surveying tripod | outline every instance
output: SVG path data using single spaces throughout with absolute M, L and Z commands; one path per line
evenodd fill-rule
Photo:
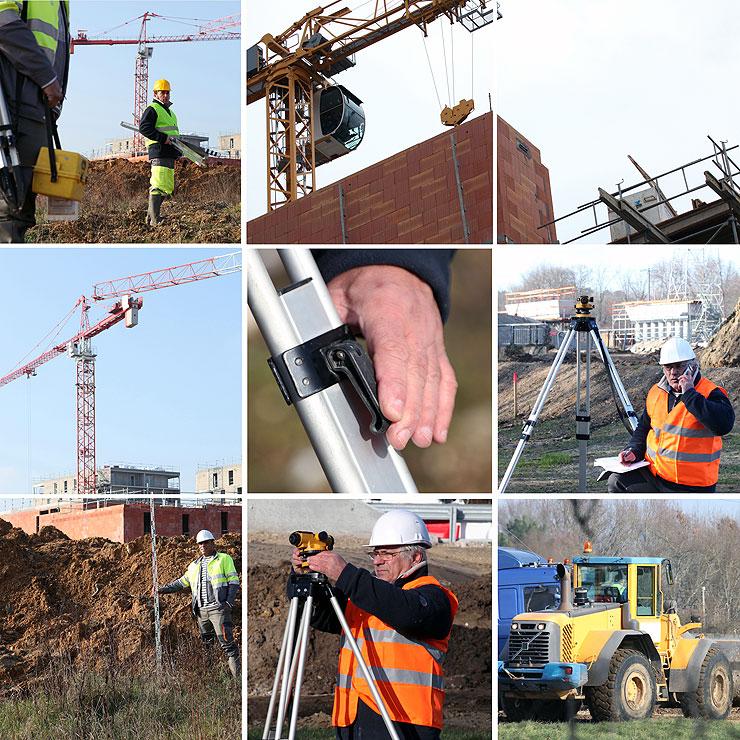
M 3 92 L 0 86 L 0 198 L 4 198 L 12 210 L 20 210 L 26 195 L 22 179 L 20 175 L 20 161 L 18 153 L 11 119 Z
M 316 572 L 290 573 L 288 588 L 290 604 L 268 708 L 262 740 L 284 740 L 282 732 L 288 710 L 288 704 L 292 695 L 291 713 L 287 740 L 295 740 L 300 699 L 314 600 L 328 600 L 338 620 L 345 639 L 349 645 L 381 715 L 392 740 L 400 740 L 375 681 L 350 630 L 341 607 L 325 575 Z M 277 714 L 274 729 L 273 718 L 277 700 Z
M 333 491 L 349 493 L 416 493 L 417 489 L 403 459 L 388 443 L 384 434 L 389 424 L 380 410 L 373 367 L 365 351 L 339 318 L 326 285 L 309 250 L 302 248 L 283 249 L 278 252 L 292 284 L 278 292 L 267 272 L 259 250 L 247 248 L 248 305 L 272 356 L 268 361 L 286 402 L 295 408 Z
M 547 398 L 568 351 L 575 340 L 577 385 L 575 414 L 576 424 L 576 437 L 579 449 L 579 475 L 578 492 L 587 492 L 587 447 L 590 436 L 590 384 L 592 343 L 596 348 L 605 367 L 615 403 L 621 419 L 630 435 L 637 426 L 637 417 L 613 362 L 599 332 L 596 320 L 591 314 L 594 307 L 593 298 L 583 295 L 575 302 L 575 315 L 571 318 L 569 327 L 555 357 L 532 410 L 524 425 L 521 436 L 501 482 L 499 492 L 505 492 L 526 445 L 531 437 Z

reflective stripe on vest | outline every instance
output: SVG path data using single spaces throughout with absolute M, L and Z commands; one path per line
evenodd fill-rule
M 646 409 L 651 421 L 651 428 L 648 434 L 645 458 L 649 461 L 651 472 L 663 479 L 681 485 L 703 487 L 714 485 L 718 481 L 722 442 L 722 438 L 701 424 L 695 416 L 689 412 L 684 403 L 677 403 L 669 413 L 667 407 L 667 393 L 658 385 L 654 385 L 649 392 L 646 401 Z M 702 377 L 695 387 L 696 391 L 706 398 L 713 390 L 718 389 L 727 395 L 724 389 Z
M 48 61 L 53 64 L 55 58 L 60 36 L 59 19 L 60 4 L 59 0 L 26 0 L 27 9 L 26 22 L 38 45 L 44 53 Z M 14 0 L 1 0 L 0 5 L 0 27 L 21 18 L 24 2 Z M 67 22 L 69 17 L 69 7 L 68 0 L 64 0 Z M 66 34 L 66 27 L 61 31 Z
M 220 587 L 226 586 L 231 583 L 239 584 L 239 579 L 231 556 L 225 553 L 218 552 L 214 558 L 208 564 L 208 578 L 214 590 Z M 198 582 L 200 565 L 200 558 L 191 563 L 188 567 L 186 573 L 178 580 L 184 587 L 192 590 L 194 583 L 197 587 Z
M 157 113 L 157 119 L 155 125 L 156 130 L 169 136 L 175 136 L 179 135 L 178 125 L 176 116 L 170 107 L 169 111 L 162 105 L 158 101 L 154 100 L 150 105 Z M 158 143 L 154 140 L 145 138 L 146 145 L 149 146 Z
M 350 601 L 347 606 L 345 614 L 350 631 L 357 644 L 381 695 L 392 720 L 422 726 L 443 728 L 444 683 L 442 663 L 447 651 L 449 634 L 442 640 L 418 640 L 401 635 L 376 617 L 360 609 Z M 357 704 L 360 699 L 374 711 L 379 712 L 366 681 L 344 635 L 341 637 L 332 722 L 336 726 L 347 726 L 354 722 L 357 712 Z M 431 576 L 424 576 L 402 586 L 406 590 L 432 584 L 441 588 L 449 600 L 453 620 L 458 604 L 456 596 Z

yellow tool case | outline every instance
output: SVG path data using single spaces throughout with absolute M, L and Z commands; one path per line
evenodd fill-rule
M 48 148 L 44 147 L 40 149 L 34 171 L 32 189 L 36 194 L 77 201 L 81 200 L 83 196 L 89 164 L 89 160 L 81 154 L 57 149 L 55 151 L 57 174 L 57 181 L 52 183 Z

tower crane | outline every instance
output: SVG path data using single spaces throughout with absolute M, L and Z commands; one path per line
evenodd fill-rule
M 140 16 L 125 22 L 117 27 L 122 27 L 141 20 L 139 32 L 136 38 L 105 38 L 99 35 L 90 39 L 86 30 L 79 30 L 78 35 L 71 40 L 71 54 L 76 46 L 97 45 L 137 45 L 136 62 L 134 80 L 134 106 L 133 115 L 134 125 L 138 128 L 143 113 L 148 103 L 149 90 L 148 79 L 148 70 L 149 60 L 153 54 L 153 48 L 148 44 L 161 43 L 230 40 L 237 40 L 241 38 L 240 30 L 227 30 L 241 25 L 240 15 L 233 15 L 206 21 L 199 21 L 195 31 L 187 34 L 173 35 L 148 36 L 147 24 L 154 18 L 182 23 L 184 19 L 164 16 L 150 12 L 146 12 Z M 137 132 L 134 136 L 134 154 L 145 153 L 144 140 Z M 188 19 L 195 22 L 199 19 Z
M 492 0 L 372 0 L 368 3 L 373 9 L 370 15 L 357 16 L 343 4 L 346 0 L 336 0 L 328 5 L 314 9 L 277 36 L 267 34 L 247 52 L 247 105 L 265 98 L 267 117 L 267 206 L 270 211 L 315 190 L 315 168 L 357 149 L 364 135 L 365 121 L 361 100 L 343 86 L 333 84 L 330 77 L 355 66 L 355 53 L 412 26 L 418 27 L 426 37 L 429 24 L 441 17 L 460 23 L 471 33 L 493 22 Z M 473 109 L 473 100 L 443 110 L 442 119 L 447 126 L 461 123 Z
M 137 294 L 233 273 L 241 270 L 241 251 L 180 265 L 110 280 L 94 284 L 92 300 L 99 301 L 117 298 L 108 310 L 107 316 L 91 326 L 88 315 L 91 305 L 84 295 L 79 298 L 67 318 L 79 307 L 81 311 L 79 331 L 71 338 L 55 345 L 37 357 L 0 378 L 0 387 L 22 377 L 35 377 L 37 369 L 49 361 L 65 353 L 76 360 L 76 408 L 77 494 L 93 496 L 96 492 L 95 394 L 95 353 L 90 342 L 94 337 L 123 321 L 127 329 L 138 325 L 138 314 L 144 300 L 133 295 Z

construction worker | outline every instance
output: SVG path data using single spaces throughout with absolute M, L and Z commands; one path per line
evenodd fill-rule
M 312 251 L 342 321 L 357 329 L 365 338 L 376 373 L 381 411 L 392 422 L 385 436 L 396 450 L 402 450 L 410 441 L 422 448 L 446 442 L 453 412 L 457 387 L 455 372 L 446 354 L 443 327 L 450 311 L 450 263 L 455 250 L 437 249 L 321 249 Z
M 70 52 L 69 5 L 68 1 L 0 0 L 0 86 L 7 105 L 20 161 L 20 168 L 17 174 L 20 205 L 14 208 L 0 189 L 0 243 L 23 243 L 26 230 L 35 224 L 35 194 L 31 191 L 34 166 L 41 148 L 47 145 L 47 120 L 59 118 L 67 84 Z
M 612 473 L 608 482 L 609 492 L 714 492 L 717 485 L 723 437 L 733 429 L 735 418 L 734 410 L 725 390 L 701 375 L 698 361 L 689 343 L 681 338 L 671 337 L 661 347 L 659 361 L 663 371 L 663 378 L 648 391 L 645 409 L 627 447 L 619 456 L 619 461 L 628 464 L 644 459 L 650 466 L 621 473 Z
M 236 680 L 240 678 L 240 655 L 238 646 L 233 637 L 232 609 L 240 587 L 239 580 L 232 557 L 225 553 L 217 552 L 214 535 L 208 530 L 201 530 L 195 538 L 201 555 L 189 565 L 184 575 L 163 586 L 156 588 L 159 594 L 173 593 L 190 588 L 192 596 L 192 611 L 198 622 L 201 639 L 206 643 L 212 643 L 216 639 L 228 659 L 229 669 Z
M 170 137 L 179 135 L 177 119 L 171 108 L 171 86 L 167 79 L 160 79 L 155 82 L 153 89 L 154 100 L 144 111 L 139 126 L 139 132 L 145 137 L 151 169 L 147 223 L 153 227 L 162 221 L 160 214 L 161 204 L 165 198 L 172 196 L 175 186 L 175 160 L 181 156 L 180 151 L 170 142 Z
M 379 679 L 376 683 L 399 737 L 429 740 L 439 738 L 443 725 L 444 681 L 442 666 L 458 604 L 456 595 L 427 573 L 427 549 L 433 546 L 426 526 L 420 517 L 408 510 L 394 510 L 381 516 L 373 528 L 369 544 L 373 573 L 348 563 L 335 551 L 323 551 L 306 559 L 310 570 L 323 573 L 333 582 L 350 631 L 359 645 L 370 672 Z M 380 739 L 390 736 L 349 645 L 342 635 L 332 720 L 339 740 Z M 316 629 L 340 634 L 340 625 L 330 604 L 318 601 L 311 623 Z M 294 548 L 292 562 L 295 572 L 301 572 L 300 551 Z

